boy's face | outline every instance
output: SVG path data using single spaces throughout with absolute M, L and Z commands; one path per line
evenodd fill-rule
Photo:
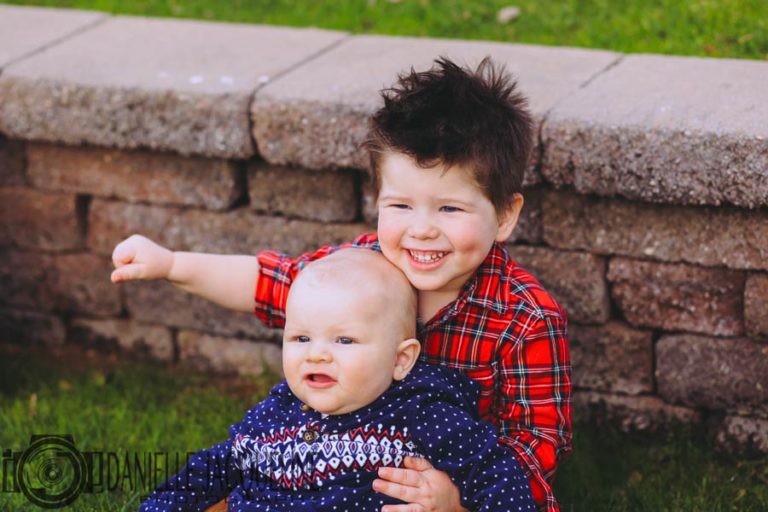
M 370 404 L 388 388 L 394 378 L 402 379 L 407 373 L 399 374 L 398 351 L 403 341 L 403 327 L 399 316 L 388 312 L 392 307 L 365 287 L 363 282 L 356 286 L 326 282 L 298 281 L 292 286 L 287 304 L 283 346 L 283 368 L 289 387 L 300 400 L 319 412 L 327 414 L 341 414 L 353 411 Z
M 506 241 L 514 227 L 522 204 L 521 198 L 515 201 L 515 205 L 500 219 L 492 203 L 483 193 L 468 170 L 456 165 L 447 169 L 442 165 L 424 169 L 418 166 L 414 160 L 401 153 L 389 152 L 381 159 L 380 170 L 381 184 L 378 203 L 378 233 L 383 255 L 404 272 L 411 284 L 421 292 L 433 292 L 445 297 L 446 303 L 457 296 L 461 288 L 485 259 L 494 241 Z

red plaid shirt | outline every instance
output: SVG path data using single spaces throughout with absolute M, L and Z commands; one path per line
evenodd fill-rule
M 480 384 L 481 392 L 478 406 L 480 416 L 496 425 L 500 435 L 499 441 L 512 449 L 528 472 L 534 499 L 549 512 L 559 510 L 549 482 L 555 471 L 558 459 L 571 449 L 571 383 L 565 312 L 529 273 L 516 264 L 501 245 L 495 244 L 472 278 L 464 286 L 457 299 L 443 308 L 419 330 L 418 337 L 422 344 L 421 360 L 456 368 Z M 294 259 L 272 251 L 261 252 L 258 256 L 261 269 L 255 295 L 256 302 L 255 313 L 267 325 L 278 328 L 284 325 L 286 299 L 292 280 L 304 265 L 343 247 L 355 246 L 380 250 L 376 234 L 365 234 L 342 246 L 327 246 Z

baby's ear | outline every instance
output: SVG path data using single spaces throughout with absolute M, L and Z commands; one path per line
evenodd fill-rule
M 417 361 L 420 351 L 420 343 L 414 337 L 401 342 L 398 346 L 397 350 L 393 375 L 394 380 L 401 380 L 406 377 Z
M 505 207 L 503 211 L 498 213 L 498 230 L 495 240 L 500 243 L 506 241 L 511 235 L 518 221 L 524 202 L 522 194 L 515 194 L 510 204 Z

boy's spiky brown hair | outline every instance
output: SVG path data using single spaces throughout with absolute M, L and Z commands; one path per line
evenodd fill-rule
M 427 168 L 441 163 L 447 167 L 461 165 L 471 170 L 478 185 L 500 213 L 509 205 L 514 195 L 522 191 L 522 184 L 532 145 L 532 119 L 527 107 L 527 100 L 516 90 L 516 83 L 502 66 L 496 66 L 489 57 L 484 58 L 475 70 L 461 67 L 445 57 L 439 57 L 431 69 L 419 72 L 412 70 L 401 76 L 392 88 L 382 90 L 384 105 L 372 116 L 367 139 L 362 146 L 369 151 L 374 184 L 377 192 L 380 185 L 379 169 L 382 157 L 388 151 L 400 152 L 413 158 L 418 165 Z

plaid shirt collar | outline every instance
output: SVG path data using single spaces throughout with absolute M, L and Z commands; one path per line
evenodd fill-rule
M 510 260 L 509 254 L 501 244 L 495 242 L 483 262 L 470 280 L 466 283 L 461 296 L 467 295 L 466 301 L 479 307 L 491 310 L 500 315 L 505 314 L 510 306 L 509 293 L 502 278 L 503 270 Z

